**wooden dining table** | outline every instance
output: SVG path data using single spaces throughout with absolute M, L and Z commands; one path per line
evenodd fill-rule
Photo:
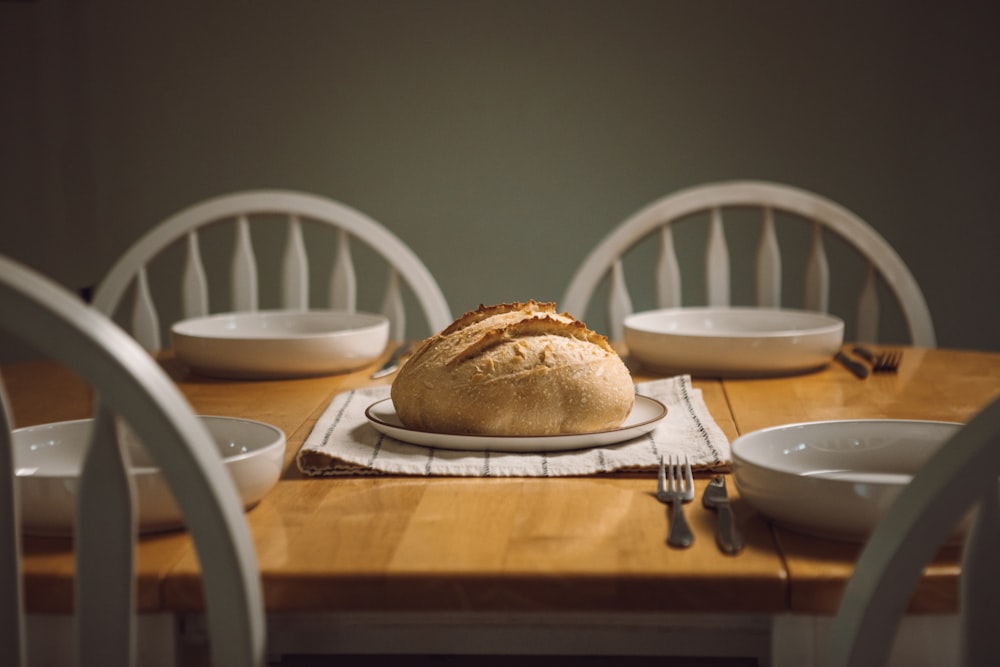
M 158 358 L 197 413 L 256 419 L 282 428 L 288 440 L 284 471 L 275 487 L 246 515 L 255 543 L 268 618 L 269 648 L 275 656 L 324 653 L 564 654 L 753 656 L 770 665 L 781 662 L 775 648 L 790 632 L 788 619 L 828 617 L 835 612 L 862 545 L 799 534 L 771 524 L 743 499 L 730 478 L 728 487 L 737 519 L 747 538 L 746 548 L 735 556 L 722 553 L 714 539 L 716 514 L 700 505 L 709 474 L 696 475 L 696 501 L 685 506 L 696 540 L 689 549 L 666 546 L 667 514 L 656 498 L 654 473 L 615 473 L 573 477 L 462 478 L 385 475 L 306 477 L 296 468 L 295 455 L 332 399 L 345 390 L 391 383 L 393 377 L 371 380 L 377 362 L 353 372 L 309 378 L 247 381 L 208 378 L 191 373 L 168 351 Z M 907 348 L 898 372 L 874 374 L 861 381 L 837 363 L 811 373 L 768 378 L 693 378 L 716 422 L 731 442 L 741 434 L 776 425 L 810 421 L 876 418 L 965 421 L 1000 394 L 1000 352 Z M 155 627 L 176 637 L 165 663 L 181 661 L 205 643 L 203 600 L 197 556 L 186 531 L 141 536 L 137 557 L 137 609 Z M 17 427 L 90 416 L 91 390 L 65 368 L 51 361 L 29 361 L 1 367 Z M 35 618 L 60 618 L 72 612 L 73 553 L 71 539 L 27 536 L 22 540 L 26 607 Z M 959 548 L 945 546 L 925 573 L 908 610 L 915 617 L 953 614 L 957 608 Z M 636 383 L 660 377 L 629 361 Z

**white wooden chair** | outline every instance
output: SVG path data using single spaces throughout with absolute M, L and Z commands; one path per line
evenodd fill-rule
M 892 647 L 895 629 L 925 568 L 962 518 L 979 505 L 962 553 L 960 597 L 960 655 L 952 663 L 971 667 L 996 663 L 1000 654 L 1000 635 L 996 622 L 1000 599 L 1000 578 L 995 570 L 1000 558 L 1000 499 L 997 480 L 1000 475 L 1000 399 L 996 399 L 958 432 L 924 466 L 893 503 L 864 548 L 835 617 L 826 654 L 828 667 L 885 665 Z
M 276 190 L 236 192 L 201 202 L 177 213 L 147 232 L 122 255 L 94 291 L 94 307 L 115 318 L 128 286 L 134 282 L 134 302 L 129 329 L 148 351 L 162 349 L 160 320 L 147 273 L 151 261 L 170 246 L 183 240 L 185 244 L 182 280 L 182 319 L 209 314 L 209 283 L 198 235 L 207 226 L 231 222 L 235 227 L 230 273 L 230 311 L 254 311 L 259 308 L 258 257 L 251 240 L 251 219 L 258 230 L 278 216 L 287 226 L 281 265 L 281 309 L 310 309 L 310 271 L 303 226 L 309 221 L 332 229 L 330 248 L 337 242 L 330 277 L 329 303 L 321 307 L 352 311 L 357 309 L 358 280 L 350 240 L 357 237 L 387 261 L 388 269 L 380 311 L 390 317 L 390 340 L 406 339 L 406 315 L 399 277 L 403 278 L 422 308 L 430 334 L 444 328 L 453 321 L 443 293 L 423 262 L 395 235 L 378 222 L 360 212 L 333 200 L 305 193 Z
M 95 392 L 95 423 L 80 481 L 74 539 L 76 567 L 74 587 L 76 660 L 79 665 L 128 666 L 135 663 L 134 554 L 136 535 L 134 492 L 114 423 L 117 415 L 124 419 L 143 442 L 173 489 L 196 548 L 202 570 L 213 665 L 263 665 L 266 659 L 264 612 L 255 552 L 240 499 L 207 431 L 173 383 L 139 344 L 119 327 L 44 276 L 0 256 L 0 329 L 64 364 L 90 383 Z M 24 607 L 21 593 L 19 517 L 15 493 L 11 438 L 12 417 L 0 382 L 0 644 L 4 665 L 27 665 Z
M 884 238 L 858 216 L 830 200 L 804 190 L 774 183 L 755 181 L 731 181 L 696 186 L 660 198 L 625 220 L 593 249 L 575 273 L 559 307 L 579 318 L 587 318 L 587 309 L 600 282 L 608 275 L 608 327 L 611 340 L 623 340 L 623 321 L 634 309 L 626 282 L 623 256 L 641 241 L 659 232 L 659 249 L 651 285 L 655 285 L 656 308 L 682 307 L 682 303 L 681 272 L 674 241 L 674 226 L 688 219 L 707 219 L 709 226 L 705 263 L 707 306 L 730 306 L 731 261 L 722 216 L 727 209 L 760 209 L 760 230 L 756 250 L 756 306 L 781 307 L 782 259 L 775 227 L 775 214 L 812 224 L 811 241 L 804 276 L 804 309 L 828 312 L 831 280 L 828 256 L 824 242 L 824 231 L 833 232 L 858 252 L 868 265 L 857 305 L 856 341 L 876 342 L 880 310 L 876 286 L 879 276 L 897 299 L 913 344 L 925 347 L 937 346 L 932 321 L 922 292 L 906 265 Z

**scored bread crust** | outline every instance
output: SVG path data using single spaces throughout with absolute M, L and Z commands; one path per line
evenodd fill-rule
M 398 372 L 390 390 L 397 416 L 408 427 L 434 432 L 485 435 L 547 435 L 581 433 L 617 428 L 624 422 L 634 404 L 634 387 L 629 371 L 606 339 L 567 314 L 556 313 L 555 304 L 531 301 L 480 307 L 463 315 L 443 331 L 425 340 Z

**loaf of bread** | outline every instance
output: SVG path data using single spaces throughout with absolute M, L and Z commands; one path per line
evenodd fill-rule
M 604 336 L 599 335 L 568 314 L 557 314 L 555 304 L 531 302 L 491 306 L 468 312 L 444 330 L 423 342 L 399 371 L 391 386 L 391 395 L 398 418 L 408 427 L 440 433 L 490 435 L 548 435 L 590 432 L 618 428 L 630 413 L 634 402 L 634 387 L 629 371 Z

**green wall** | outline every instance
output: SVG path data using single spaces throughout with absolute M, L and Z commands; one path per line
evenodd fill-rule
M 901 254 L 924 289 L 942 346 L 1000 350 L 997 200 L 1000 55 L 989 3 L 653 1 L 625 0 L 414 0 L 246 2 L 42 1 L 0 4 L 0 166 L 0 251 L 42 269 L 73 289 L 94 284 L 131 242 L 157 221 L 203 198 L 234 190 L 287 187 L 332 197 L 372 215 L 408 243 L 437 277 L 455 315 L 482 304 L 521 299 L 559 300 L 577 264 L 613 225 L 665 193 L 702 182 L 738 178 L 774 180 L 804 187 L 836 200 L 873 224 Z M 736 236 L 733 254 L 752 253 L 752 240 Z M 890 322 L 886 336 L 900 339 L 901 330 Z M 596 313 L 587 322 L 602 329 L 604 319 Z M 684 255 L 702 252 L 693 238 Z

